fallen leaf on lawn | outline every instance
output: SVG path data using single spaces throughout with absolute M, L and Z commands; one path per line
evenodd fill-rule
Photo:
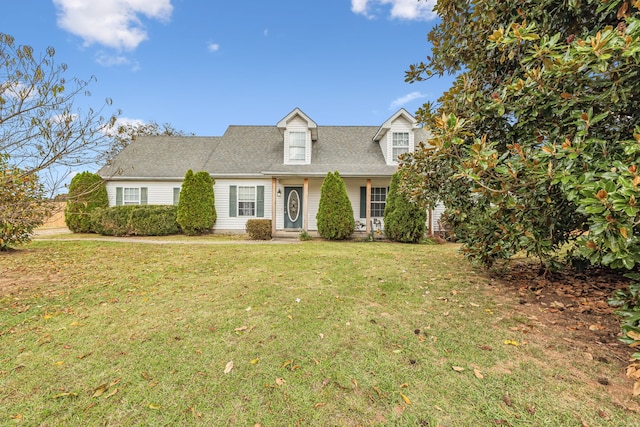
M 466 369 L 465 368 L 458 366 L 452 366 L 452 369 L 457 372 L 462 372 Z
M 259 363 L 260 359 L 258 358 L 256 358 L 250 361 L 250 363 L 254 365 Z
M 392 351 L 394 352 L 392 353 L 398 354 L 402 352 L 402 351 L 401 349 L 397 349 Z
M 453 290 L 451 291 L 452 295 L 457 295 L 458 293 L 458 291 L 457 290 Z
M 325 406 L 327 404 L 324 402 L 318 402 L 320 403 L 316 403 L 313 407 L 314 409 L 318 409 L 317 408 Z
M 356 380 L 355 379 L 351 379 L 351 381 L 354 385 L 356 389 L 358 386 L 358 384 Z
M 377 393 L 378 397 L 378 398 L 382 398 L 383 396 L 383 394 L 380 389 L 374 386 L 372 386 L 372 389 Z
M 158 385 L 160 383 L 157 381 L 151 381 L 153 382 L 149 383 L 148 387 L 151 388 L 152 388 Z
M 252 308 L 250 306 L 246 308 L 245 311 L 249 312 L 249 310 L 250 312 Z
M 444 410 L 440 407 L 436 405 L 434 405 L 434 408 L 440 411 L 440 412 L 444 412 Z
M 474 369 L 474 375 L 479 379 L 483 379 L 484 377 L 480 370 L 476 369 Z
M 521 344 L 517 341 L 513 340 L 504 340 L 504 344 L 507 345 L 518 346 Z
M 403 400 L 407 405 L 411 405 L 411 401 L 410 400 L 407 396 L 402 393 L 400 393 L 401 396 Z
M 148 407 L 151 409 L 156 410 L 160 409 L 162 407 L 159 405 L 151 403 Z
M 293 317 L 290 315 L 288 315 L 287 318 L 291 320 L 293 320 Z
M 23 418 L 23 415 L 21 414 L 16 414 L 14 415 L 10 415 L 11 420 L 12 419 L 14 419 L 18 420 Z
M 141 374 L 142 377 L 146 380 L 151 380 L 152 378 L 148 373 L 143 371 Z
M 52 399 L 56 399 L 66 397 L 77 397 L 78 395 L 78 393 L 72 392 L 63 392 L 65 393 L 60 393 L 53 396 Z
M 479 307 L 479 304 L 474 303 L 470 303 L 471 306 L 474 307 Z
M 224 372 L 226 374 L 230 373 L 233 368 L 233 361 L 231 361 L 227 363 L 225 367 Z
M 319 334 L 320 339 L 324 339 L 324 334 L 322 333 Z
M 400 385 L 400 388 L 404 388 L 408 387 L 408 383 L 404 383 Z
M 279 377 L 275 379 L 275 381 L 278 386 L 282 386 L 286 381 L 282 378 Z
M 284 368 L 293 363 L 293 359 L 285 361 L 282 365 L 281 368 Z
M 635 397 L 640 395 L 640 381 L 636 381 L 634 384 L 633 389 L 633 396 Z
M 81 360 L 84 359 L 89 356 L 93 354 L 93 352 L 89 352 L 82 355 L 78 356 L 77 355 L 77 359 Z
M 55 366 L 60 366 L 64 364 L 66 362 L 62 361 L 58 361 L 53 364 Z
M 636 340 L 640 340 L 640 333 L 632 330 L 630 330 L 626 333 L 628 337 L 633 339 Z
M 249 328 L 245 325 L 242 326 L 234 329 L 234 331 L 239 332 L 247 330 Z
M 104 398 L 107 399 L 113 396 L 118 393 L 119 389 L 118 388 L 114 388 L 112 391 L 107 394 L 106 394 Z
M 92 397 L 98 397 L 102 395 L 108 388 L 108 384 L 104 383 L 105 384 L 102 384 L 95 389 L 93 394 Z
M 492 315 L 495 313 L 490 309 L 485 309 L 485 312 Z
M 492 347 L 491 347 L 487 345 L 483 345 L 479 347 L 481 348 L 479 349 L 486 351 L 491 351 L 493 350 Z

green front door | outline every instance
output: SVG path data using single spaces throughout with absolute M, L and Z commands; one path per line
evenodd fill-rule
M 284 201 L 284 219 L 285 229 L 302 229 L 303 224 L 302 199 L 302 187 L 285 187 L 284 196 L 285 194 Z

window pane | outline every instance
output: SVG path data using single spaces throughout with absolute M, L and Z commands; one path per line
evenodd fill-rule
M 393 134 L 392 155 L 394 160 L 397 161 L 398 157 L 399 156 L 408 152 L 409 150 L 409 132 L 394 132 Z
M 306 142 L 306 132 L 289 132 L 289 160 L 305 160 Z
M 256 196 L 256 187 L 239 186 L 237 191 L 238 197 L 238 216 L 255 216 Z
M 124 188 L 123 191 L 123 204 L 127 205 L 128 204 L 139 204 L 139 188 Z
M 371 217 L 383 217 L 386 201 L 387 188 L 383 187 L 379 188 L 371 187 Z

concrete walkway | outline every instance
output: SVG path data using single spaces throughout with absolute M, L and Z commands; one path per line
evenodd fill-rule
M 158 244 L 199 244 L 203 245 L 224 244 L 297 244 L 301 243 L 299 239 L 289 238 L 274 238 L 270 240 L 252 240 L 242 236 L 238 236 L 237 238 L 229 239 L 222 236 L 218 239 L 214 235 L 190 238 L 186 238 L 183 240 L 173 240 L 170 236 L 153 238 L 133 236 L 127 237 L 119 237 L 95 235 L 88 235 L 84 234 L 83 237 L 76 237 L 66 228 L 44 228 L 35 230 L 33 240 L 44 241 L 95 241 L 116 242 L 135 243 Z M 59 237 L 64 234 L 69 234 L 69 237 Z

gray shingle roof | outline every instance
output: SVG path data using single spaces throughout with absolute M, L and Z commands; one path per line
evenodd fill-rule
M 342 176 L 391 176 L 397 167 L 386 164 L 379 144 L 371 140 L 380 127 L 374 126 L 318 126 L 318 140 L 312 143 L 312 159 L 310 165 L 285 165 L 283 135 L 276 126 L 230 126 L 222 137 L 142 137 L 133 142 L 114 158 L 111 164 L 100 169 L 99 174 L 108 179 L 129 179 L 136 178 L 159 179 L 182 178 L 188 169 L 209 171 L 214 177 L 230 176 L 286 175 L 323 176 L 330 171 L 339 171 Z M 426 139 L 426 131 L 419 129 L 416 135 L 416 142 Z

